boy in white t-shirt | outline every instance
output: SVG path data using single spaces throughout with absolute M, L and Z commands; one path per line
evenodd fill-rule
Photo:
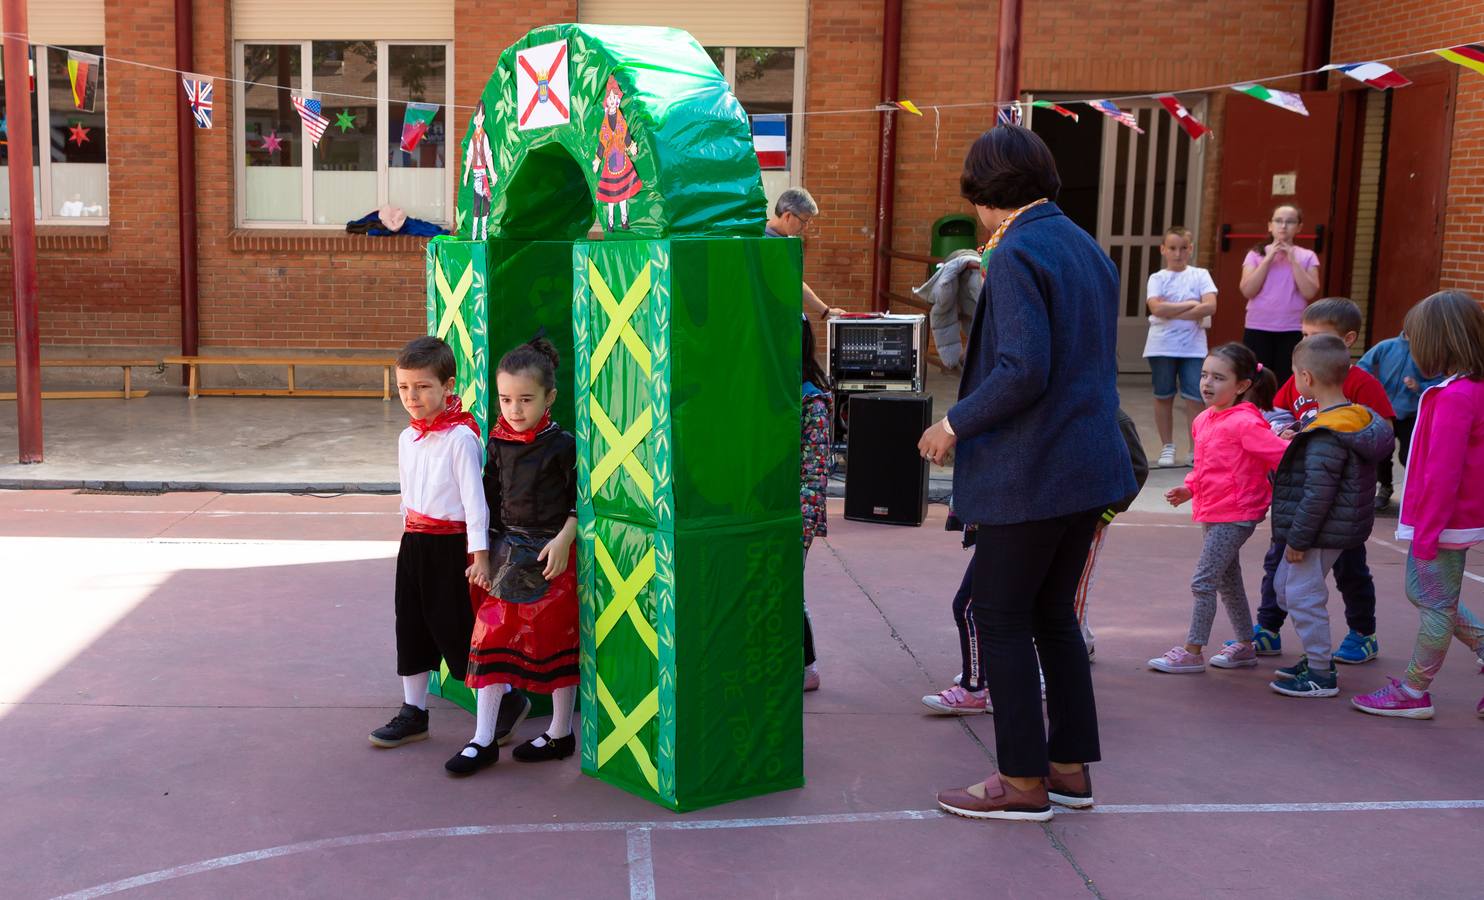
M 1160 250 L 1166 267 L 1150 275 L 1146 295 L 1150 326 L 1144 353 L 1152 372 L 1156 424 L 1162 446 L 1156 465 L 1162 467 L 1175 466 L 1176 448 L 1173 439 L 1174 403 L 1177 392 L 1185 402 L 1189 425 L 1204 408 L 1200 393 L 1200 376 L 1207 349 L 1205 331 L 1216 308 L 1216 288 L 1207 270 L 1189 265 L 1193 243 L 1192 234 L 1186 227 L 1174 226 L 1165 232 Z

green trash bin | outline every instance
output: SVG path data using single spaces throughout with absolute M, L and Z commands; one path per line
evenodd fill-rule
M 974 217 L 966 214 L 951 214 L 940 218 L 932 225 L 929 255 L 942 259 L 959 249 L 972 249 L 977 246 L 977 229 Z M 937 266 L 929 264 L 927 274 L 930 278 Z

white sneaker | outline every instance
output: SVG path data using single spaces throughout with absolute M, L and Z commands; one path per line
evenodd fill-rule
M 1172 467 L 1176 466 L 1176 448 L 1174 444 L 1165 444 L 1156 462 L 1156 466 L 1161 468 Z

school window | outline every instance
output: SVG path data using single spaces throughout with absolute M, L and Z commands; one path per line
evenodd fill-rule
M 725 77 L 748 116 L 757 149 L 770 214 L 779 194 L 802 181 L 802 128 L 796 127 L 803 109 L 803 49 L 788 47 L 706 47 L 707 52 Z
M 451 222 L 452 173 L 448 163 L 451 43 L 356 40 L 309 40 L 237 43 L 236 157 L 239 223 L 248 227 L 344 227 L 346 223 L 388 205 L 403 209 L 408 216 L 439 223 Z M 326 124 L 317 148 L 293 103 L 293 94 L 319 100 Z
M 105 63 L 102 45 L 31 46 L 34 62 L 27 66 L 35 75 L 30 80 L 34 214 L 41 223 L 58 224 L 105 225 L 108 219 L 108 192 Z M 3 82 L 0 78 L 0 219 L 11 219 L 9 184 L 9 139 Z

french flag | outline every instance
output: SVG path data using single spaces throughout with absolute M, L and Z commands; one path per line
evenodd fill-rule
M 1356 64 L 1336 64 L 1324 66 L 1322 70 L 1337 70 L 1376 89 L 1386 89 L 1409 86 L 1411 81 L 1385 64 L 1374 62 L 1364 62 Z
M 788 168 L 788 132 L 787 117 L 783 115 L 758 115 L 752 117 L 752 130 L 754 146 L 760 168 L 766 170 L 782 170 Z

